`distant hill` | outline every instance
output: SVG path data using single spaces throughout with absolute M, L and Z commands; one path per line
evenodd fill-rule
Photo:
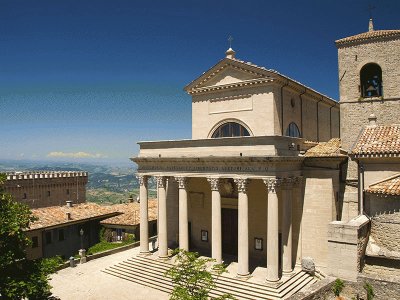
M 88 191 L 100 189 L 103 191 L 123 194 L 125 195 L 131 193 L 139 187 L 137 179 L 135 175 L 136 171 L 136 167 L 132 162 L 132 165 L 128 165 L 123 166 L 119 165 L 114 166 L 110 164 L 106 165 L 85 163 L 53 162 L 16 161 L 15 161 L 0 160 L 0 172 L 13 171 L 85 171 L 89 173 L 88 183 L 87 187 Z M 155 189 L 156 185 L 154 180 L 149 180 L 149 189 Z M 100 193 L 92 193 L 96 195 Z

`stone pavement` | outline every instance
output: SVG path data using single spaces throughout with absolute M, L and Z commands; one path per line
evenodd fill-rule
M 105 268 L 116 264 L 134 256 L 139 252 L 139 247 L 93 260 L 73 268 L 68 268 L 61 270 L 52 276 L 50 283 L 53 287 L 52 292 L 54 296 L 58 297 L 62 300 L 104 300 L 108 299 L 119 300 L 127 299 L 144 300 L 163 300 L 169 299 L 169 295 L 163 292 L 127 281 L 107 274 L 102 272 Z

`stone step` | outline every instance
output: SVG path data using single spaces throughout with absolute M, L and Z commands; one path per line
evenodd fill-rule
M 237 297 L 241 297 L 244 299 L 253 299 L 257 298 L 262 299 L 280 299 L 279 295 L 274 291 L 257 290 L 251 289 L 238 285 L 238 280 L 230 281 L 220 281 L 221 276 L 216 282 L 216 289 L 213 291 L 215 295 L 221 295 L 224 293 L 229 293 Z M 156 270 L 152 270 L 148 269 L 146 265 L 139 265 L 141 266 L 130 264 L 122 263 L 114 267 L 121 269 L 126 272 L 133 275 L 138 274 L 146 273 L 146 275 L 161 281 L 164 280 L 169 281 L 169 279 L 163 276 L 164 272 L 157 272 Z M 240 285 L 243 283 L 239 281 Z
M 256 287 L 260 289 L 263 289 L 268 290 L 272 292 L 276 292 L 277 290 L 280 292 L 284 289 L 289 285 L 291 285 L 293 281 L 298 279 L 298 277 L 303 275 L 306 273 L 299 271 L 294 275 L 287 281 L 277 286 L 277 288 L 272 288 L 264 284 L 247 281 L 242 281 L 241 284 L 250 286 L 252 288 Z M 140 257 L 142 258 L 138 259 L 144 263 L 149 263 L 151 268 L 152 266 L 150 265 L 156 264 L 162 268 L 166 270 L 168 270 L 172 265 L 172 264 L 168 262 L 158 261 L 150 258 L 146 258 Z M 220 278 L 221 281 L 230 281 L 234 283 L 236 285 L 238 281 L 236 279 L 222 275 Z M 129 259 L 129 261 L 135 261 L 135 259 Z
M 264 284 L 246 281 L 242 281 L 237 279 L 225 276 L 220 276 L 216 282 L 216 287 L 210 292 L 210 296 L 215 297 L 228 293 L 240 300 L 250 300 L 259 299 L 278 300 L 286 298 L 307 286 L 316 282 L 317 279 L 301 271 L 300 270 L 285 282 L 275 288 Z M 136 257 L 107 268 L 104 272 L 118 277 L 127 280 L 153 288 L 169 293 L 172 291 L 173 287 L 171 279 L 164 276 L 165 272 L 174 265 L 169 261 L 163 261 L 148 257 Z

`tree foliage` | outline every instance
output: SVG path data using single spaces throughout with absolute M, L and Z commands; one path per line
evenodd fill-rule
M 334 283 L 332 287 L 332 291 L 334 294 L 334 295 L 338 297 L 342 291 L 344 287 L 344 283 L 341 279 L 337 278 Z
M 176 256 L 176 264 L 168 270 L 165 275 L 171 277 L 174 287 L 174 288 L 171 294 L 171 300 L 204 300 L 209 299 L 209 293 L 216 285 L 216 281 L 220 275 L 226 271 L 226 266 L 222 264 L 214 264 L 215 260 L 211 258 L 200 258 L 198 253 L 194 252 L 189 252 L 178 248 L 174 253 Z M 215 299 L 234 299 L 231 295 L 225 294 Z
M 48 283 L 48 275 L 53 272 L 59 263 L 59 259 L 52 259 L 30 260 L 26 260 L 26 248 L 30 246 L 31 242 L 24 230 L 28 229 L 31 222 L 35 220 L 28 206 L 14 201 L 10 195 L 5 193 L 3 188 L 6 178 L 5 174 L 0 174 L 0 299 L 47 299 L 50 295 L 50 286 Z

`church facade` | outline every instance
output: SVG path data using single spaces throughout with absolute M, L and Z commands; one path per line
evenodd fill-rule
M 168 248 L 195 250 L 218 261 L 237 261 L 237 277 L 248 278 L 255 267 L 266 267 L 266 282 L 278 282 L 283 275 L 291 275 L 296 265 L 301 265 L 302 259 L 312 259 L 317 269 L 326 274 L 339 275 L 341 271 L 350 272 L 349 280 L 359 271 L 368 241 L 368 220 L 360 206 L 363 193 L 355 192 L 352 180 L 358 182 L 358 173 L 351 179 L 351 164 L 358 164 L 351 155 L 351 139 L 358 136 L 361 127 L 368 124 L 368 116 L 363 119 L 364 111 L 352 106 L 355 99 L 346 92 L 354 88 L 341 83 L 341 99 L 340 103 L 278 72 L 237 59 L 231 47 L 223 59 L 185 87 L 186 92 L 192 96 L 192 140 L 141 142 L 139 155 L 132 159 L 138 166 L 140 190 L 141 219 L 148 219 L 147 180 L 151 177 L 156 177 L 158 190 L 158 256 L 162 259 L 168 258 Z M 361 86 L 359 92 L 365 101 L 382 101 L 383 88 L 374 81 L 372 85 L 368 78 L 360 80 L 368 87 Z M 339 40 L 339 73 L 347 69 L 341 80 L 348 76 L 355 76 L 361 72 L 345 61 L 354 49 L 344 50 L 345 42 Z M 352 261 L 351 266 L 340 267 L 336 261 L 343 258 L 334 250 L 348 244 L 349 253 L 339 252 Z M 141 254 L 148 253 L 148 228 L 141 224 Z M 348 129 L 351 113 L 359 114 L 359 128 L 353 126 L 353 134 Z M 356 53 L 361 59 L 360 66 L 370 63 L 368 58 Z M 383 35 L 385 42 L 394 36 Z M 398 97 L 392 105 L 399 105 Z M 393 39 L 400 42 L 396 34 Z M 389 51 L 387 57 L 395 55 Z M 382 64 L 382 75 L 386 67 Z M 342 100 L 346 108 L 342 110 Z M 370 104 L 372 112 L 376 108 Z M 360 82 L 354 78 L 349 80 Z

